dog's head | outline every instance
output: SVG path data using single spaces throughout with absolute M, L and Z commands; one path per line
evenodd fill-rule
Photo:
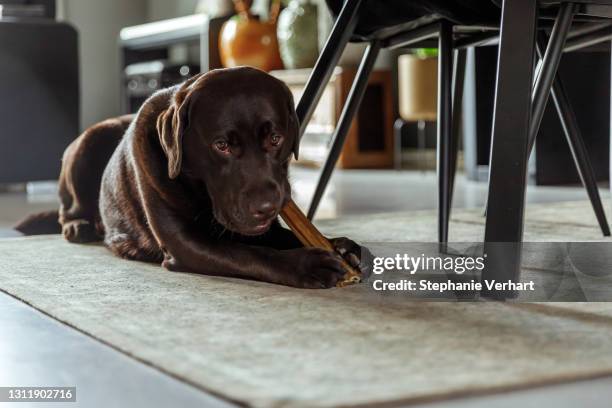
M 217 221 L 230 230 L 245 235 L 259 235 L 266 232 L 290 196 L 290 186 L 288 180 L 288 163 L 293 153 L 297 158 L 299 141 L 298 123 L 291 93 L 285 84 L 262 71 L 252 68 L 240 67 L 228 69 L 215 70 L 192 78 L 183 84 L 174 94 L 170 106 L 158 116 L 157 127 L 161 145 L 167 157 L 169 179 L 174 179 L 180 176 L 204 183 L 213 204 L 213 212 Z

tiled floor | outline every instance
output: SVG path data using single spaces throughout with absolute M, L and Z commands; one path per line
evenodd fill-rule
M 146 407 L 181 406 L 223 407 L 229 404 L 132 359 L 38 312 L 6 294 L 0 294 L 0 385 L 24 386 L 35 385 L 77 386 L 78 403 L 65 406 L 100 407 Z M 321 217 L 426 209 L 436 207 L 435 175 L 430 173 L 384 171 L 337 171 L 317 215 Z M 494 408 L 555 406 L 560 408 L 577 406 L 608 407 L 612 396 L 612 379 L 596 380 L 486 396 L 453 400 L 426 405 L 437 408 L 488 407 Z M 27 195 L 21 192 L 0 193 L 0 227 L 5 233 L 16 220 L 29 213 L 58 207 L 55 195 Z M 580 200 L 586 198 L 584 191 L 576 187 L 529 187 L 528 203 Z M 454 207 L 483 207 L 486 197 L 485 184 L 467 182 L 464 177 L 458 177 Z M 305 209 L 316 182 L 317 170 L 295 168 L 291 174 L 297 202 Z M 604 198 L 609 202 L 608 190 L 602 190 Z M 56 408 L 62 404 L 51 404 Z
M 385 212 L 405 211 L 437 208 L 437 178 L 434 172 L 380 170 L 374 171 L 360 170 L 342 171 L 338 170 L 333 175 L 318 212 L 316 216 L 327 218 L 345 215 L 370 214 Z M 487 187 L 486 183 L 468 181 L 461 173 L 457 178 L 453 201 L 454 208 L 484 208 L 487 194 Z M 586 193 L 581 186 L 559 187 L 528 186 L 527 203 L 571 201 L 587 199 Z M 291 177 L 296 200 L 303 208 L 307 208 L 309 200 L 313 193 L 318 179 L 318 170 L 296 167 L 292 170 Z M 607 188 L 601 190 L 604 199 L 609 197 Z
M 379 170 L 375 171 L 354 170 L 348 171 L 337 170 L 333 176 L 316 217 L 330 218 L 346 215 L 364 215 L 388 212 L 428 209 L 436 209 L 437 203 L 436 174 L 431 172 Z M 57 208 L 57 197 L 46 188 L 43 194 L 27 194 L 20 192 L 0 193 L 0 228 L 10 228 L 15 222 L 26 214 L 49 209 Z M 468 181 L 463 175 L 458 175 L 453 202 L 454 208 L 463 208 L 484 207 L 487 191 L 487 184 Z M 552 187 L 528 186 L 527 203 L 582 200 L 588 198 L 582 187 Z M 318 179 L 318 170 L 294 166 L 291 172 L 291 177 L 295 201 L 306 210 Z M 603 200 L 608 199 L 609 193 L 607 189 L 602 189 Z

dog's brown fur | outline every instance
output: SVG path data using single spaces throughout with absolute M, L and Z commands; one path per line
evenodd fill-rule
M 103 174 L 108 162 L 121 141 L 126 130 L 134 118 L 132 114 L 117 118 L 109 119 L 99 123 L 87 129 L 84 133 L 68 146 L 63 155 L 63 164 L 59 181 L 59 190 L 61 206 L 59 212 L 59 222 L 62 226 L 62 233 L 67 240 L 73 242 L 88 242 L 98 240 L 105 235 L 98 208 L 100 189 Z
M 66 149 L 59 184 L 61 205 L 58 217 L 64 237 L 71 242 L 89 242 L 102 239 L 112 252 L 123 258 L 159 263 L 171 270 L 248 278 L 306 288 L 333 287 L 344 274 L 338 253 L 303 247 L 292 232 L 281 227 L 276 216 L 291 195 L 287 177 L 290 154 L 297 155 L 298 125 L 290 92 L 284 84 L 263 72 L 248 67 L 216 71 L 196 76 L 182 84 L 159 92 L 148 99 L 137 114 L 108 120 L 89 128 Z M 360 262 L 361 247 L 344 237 L 332 241 L 346 260 L 367 275 L 368 269 Z M 22 232 L 32 226 L 26 222 L 21 225 Z

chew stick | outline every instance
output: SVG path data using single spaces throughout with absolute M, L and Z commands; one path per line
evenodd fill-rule
M 280 215 L 285 222 L 305 247 L 313 247 L 335 251 L 333 246 L 317 229 L 307 218 L 298 207 L 291 198 L 281 211 Z M 349 265 L 346 261 L 342 260 L 346 273 L 342 281 L 338 282 L 337 287 L 341 287 L 360 282 L 361 278 L 361 274 Z

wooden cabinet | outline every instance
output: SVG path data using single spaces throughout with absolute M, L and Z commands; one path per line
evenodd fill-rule
M 389 168 L 393 166 L 393 104 L 391 72 L 381 70 L 372 72 L 362 103 L 349 132 L 337 166 L 344 168 Z M 300 162 L 321 164 L 325 159 L 334 129 L 356 73 L 355 69 L 341 68 L 335 69 L 302 139 L 300 150 Z M 310 74 L 311 69 L 291 70 L 271 71 L 273 75 L 287 83 L 291 90 L 297 104 Z

